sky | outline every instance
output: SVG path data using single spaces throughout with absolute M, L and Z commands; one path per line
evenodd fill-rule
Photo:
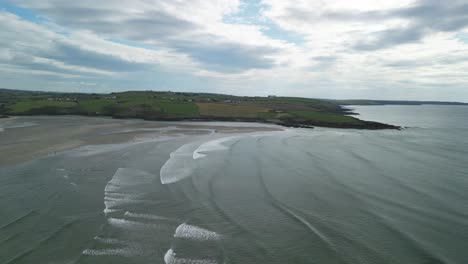
M 207 92 L 241 95 L 268 95 L 347 99 L 376 99 L 468 101 L 468 0 L 287 0 L 82 0 L 78 1 L 58 0 L 0 0 L 0 88 L 80 92 L 112 92 L 132 90 Z

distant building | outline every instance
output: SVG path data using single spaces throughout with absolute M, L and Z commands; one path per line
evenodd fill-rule
M 269 98 L 274 98 L 278 96 L 275 95 L 268 95 Z

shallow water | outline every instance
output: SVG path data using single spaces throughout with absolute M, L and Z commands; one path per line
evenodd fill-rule
M 292 129 L 281 132 L 262 132 L 246 134 L 175 137 L 167 140 L 105 146 L 84 147 L 0 170 L 0 263 L 201 263 L 416 263 L 465 263 L 468 258 L 468 137 L 468 108 L 437 106 L 373 106 L 357 108 L 362 118 L 413 127 L 400 131 L 373 131 L 326 129 Z

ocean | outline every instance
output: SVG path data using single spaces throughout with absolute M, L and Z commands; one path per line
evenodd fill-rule
M 0 263 L 164 263 L 168 264 L 263 263 L 328 263 L 463 264 L 468 262 L 468 106 L 349 106 L 360 114 L 359 118 L 404 126 L 403 130 L 385 130 L 375 131 L 321 128 L 241 133 L 212 133 L 184 135 L 124 143 L 86 145 L 0 168 Z M 28 129 L 35 126 L 24 126 L 10 129 Z

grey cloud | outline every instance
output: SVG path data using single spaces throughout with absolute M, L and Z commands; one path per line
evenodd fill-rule
M 58 74 L 62 74 L 77 75 L 77 71 L 61 68 L 48 63 L 34 61 L 37 57 L 26 54 L 21 53 L 17 53 L 8 60 L 0 60 L 0 63 L 6 66 L 11 69 L 16 69 L 31 70 L 40 71 L 46 73 L 50 73 L 50 75 Z
M 76 46 L 70 45 L 63 43 L 58 43 L 53 50 L 53 52 L 46 54 L 47 58 L 65 62 L 70 65 L 86 67 L 114 72 L 127 72 L 144 70 L 150 68 L 151 64 L 133 62 L 127 61 L 117 57 L 110 55 L 82 49 Z
M 146 11 L 132 17 L 122 13 L 117 10 L 110 10 L 80 7 L 73 7 L 65 6 L 51 9 L 44 9 L 40 10 L 57 21 L 60 25 L 74 29 L 86 29 L 110 37 L 117 37 L 137 41 L 141 41 L 152 40 L 158 42 L 194 30 L 199 29 L 199 26 L 190 22 L 160 11 Z
M 122 24 L 122 28 L 126 28 L 128 30 L 125 37 L 126 37 L 135 41 L 142 41 L 151 40 L 162 41 L 173 38 L 182 34 L 199 29 L 199 26 L 189 22 L 159 11 L 152 11 L 150 12 L 145 12 L 145 14 L 138 17 L 126 19 Z M 115 24 L 106 25 L 111 28 L 115 27 Z M 115 30 L 115 34 L 120 34 L 121 32 Z
M 222 72 L 238 72 L 250 68 L 255 68 L 262 69 L 274 67 L 274 60 L 264 57 L 269 54 L 274 53 L 275 49 L 269 49 L 262 47 L 256 47 L 237 45 L 230 43 L 218 43 L 211 45 L 204 42 L 195 42 L 186 41 L 182 42 L 173 43 L 173 48 L 179 51 L 186 53 L 193 58 L 204 63 L 207 67 L 209 69 Z
M 415 42 L 419 41 L 432 32 L 453 32 L 464 28 L 468 26 L 468 1 L 453 1 L 427 0 L 422 0 L 411 6 L 384 11 L 349 12 L 343 11 L 326 11 L 322 13 L 307 11 L 296 8 L 289 8 L 286 14 L 286 17 L 300 21 L 308 21 L 312 23 L 325 20 L 335 21 L 350 22 L 378 23 L 382 21 L 393 19 L 404 19 L 408 21 L 408 25 L 392 28 L 385 30 L 372 33 L 365 39 L 360 40 L 352 46 L 358 50 L 376 50 L 402 44 Z
M 323 70 L 328 69 L 334 66 L 338 60 L 338 57 L 336 56 L 317 56 L 312 58 L 315 63 L 315 65 L 311 67 L 309 67 L 309 70 L 315 71 L 319 71 Z
M 382 62 L 382 66 L 393 68 L 408 69 L 412 69 L 420 67 L 435 66 L 444 66 L 462 63 L 468 61 L 468 56 L 463 54 L 453 54 L 455 55 L 440 57 L 420 58 L 416 59 L 394 60 L 387 60 Z
M 396 9 L 385 13 L 373 14 L 367 18 L 380 19 L 403 18 L 410 21 L 409 25 L 405 27 L 398 27 L 379 32 L 374 35 L 375 41 L 357 43 L 354 48 L 361 50 L 374 50 L 396 45 L 415 42 L 419 41 L 427 35 L 433 32 L 453 32 L 464 28 L 468 26 L 468 3 L 453 4 L 445 1 L 438 1 L 431 0 L 427 1 L 420 1 L 417 5 L 407 8 Z
M 413 42 L 418 41 L 423 38 L 427 31 L 425 28 L 418 26 L 410 26 L 405 28 L 395 28 L 377 32 L 372 36 L 371 35 L 372 40 L 361 40 L 354 44 L 354 48 L 360 50 L 374 50 L 381 49 L 405 43 Z
M 267 46 L 254 47 L 236 42 L 228 41 L 219 36 L 213 35 L 208 36 L 204 32 L 204 25 L 199 25 L 179 17 L 178 14 L 161 10 L 149 10 L 135 14 L 123 13 L 110 5 L 106 8 L 101 5 L 96 7 L 88 6 L 76 2 L 62 1 L 51 1 L 52 6 L 44 8 L 39 4 L 29 1 L 25 7 L 32 8 L 37 8 L 38 12 L 47 16 L 60 25 L 74 29 L 82 29 L 89 30 L 101 36 L 109 38 L 115 38 L 137 42 L 149 42 L 164 48 L 170 49 L 189 56 L 207 69 L 225 72 L 236 72 L 256 68 L 262 69 L 274 66 L 273 60 L 264 57 L 278 51 Z M 111 63 L 103 64 L 112 67 Z M 18 0 L 18 4 L 24 1 Z M 73 53 L 78 52 L 74 49 Z
M 101 70 L 111 72 L 130 72 L 146 70 L 150 69 L 153 65 L 142 63 L 130 62 L 117 57 L 88 50 L 83 50 L 76 46 L 63 42 L 59 42 L 47 49 L 38 50 L 33 52 L 19 48 L 9 51 L 12 55 L 8 58 L 0 59 L 0 63 L 11 65 L 12 68 L 18 68 L 45 71 L 67 74 L 76 74 L 97 75 L 90 70 Z M 67 66 L 75 66 L 85 68 L 89 70 L 85 72 L 72 68 L 68 69 L 52 63 L 49 60 L 60 62 Z

